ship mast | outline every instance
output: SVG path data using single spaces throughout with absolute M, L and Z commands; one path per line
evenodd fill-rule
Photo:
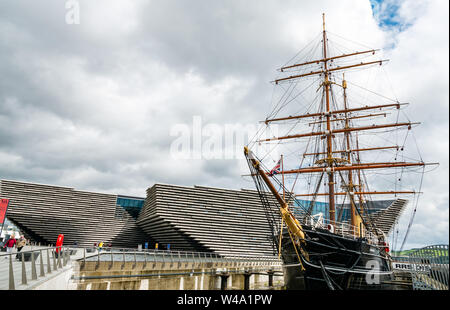
M 326 133 L 327 145 L 327 165 L 332 168 L 333 165 L 333 157 L 331 128 L 330 115 L 330 86 L 331 84 L 329 80 L 327 53 L 326 44 L 327 42 L 325 26 L 325 15 L 323 12 L 323 43 L 324 75 L 324 79 L 323 86 L 325 87 L 326 107 L 326 125 L 327 129 Z M 329 202 L 329 213 L 330 223 L 334 226 L 335 218 L 335 211 L 334 188 L 334 172 L 332 170 L 328 172 Z
M 338 196 L 348 195 L 350 199 L 350 219 L 352 227 L 358 227 L 361 223 L 367 226 L 363 218 L 363 207 L 366 195 L 407 194 L 416 194 L 416 191 L 370 191 L 363 186 L 363 181 L 361 176 L 362 170 L 374 171 L 378 169 L 416 167 L 430 165 L 435 163 L 415 162 L 361 162 L 359 153 L 388 149 L 399 149 L 398 145 L 368 147 L 360 149 L 358 141 L 358 132 L 363 131 L 369 131 L 383 129 L 406 128 L 411 129 L 412 125 L 421 123 L 405 122 L 399 122 L 375 125 L 357 126 L 351 124 L 349 120 L 381 116 L 386 116 L 386 113 L 371 114 L 370 110 L 399 109 L 408 103 L 401 103 L 397 101 L 395 103 L 349 107 L 347 96 L 347 83 L 343 75 L 342 86 L 333 81 L 332 74 L 349 69 L 383 64 L 387 60 L 347 63 L 342 66 L 337 65 L 334 60 L 360 55 L 374 54 L 378 50 L 373 49 L 334 56 L 329 54 L 327 43 L 327 34 L 325 26 L 325 14 L 323 14 L 322 49 L 322 58 L 301 63 L 297 63 L 281 67 L 278 71 L 285 72 L 298 71 L 298 74 L 282 77 L 273 81 L 276 84 L 294 81 L 307 77 L 322 76 L 320 87 L 323 92 L 322 101 L 318 110 L 298 115 L 291 115 L 279 117 L 267 118 L 264 123 L 297 121 L 310 118 L 314 121 L 309 124 L 321 124 L 318 129 L 314 129 L 310 132 L 303 132 L 255 140 L 256 143 L 275 141 L 286 141 L 299 138 L 316 137 L 324 139 L 326 144 L 322 150 L 317 150 L 313 153 L 303 153 L 303 157 L 307 156 L 326 155 L 307 167 L 301 165 L 297 169 L 287 170 L 283 168 L 281 173 L 283 190 L 284 190 L 284 175 L 295 174 L 294 175 L 320 173 L 321 175 L 314 193 L 298 193 L 294 196 L 314 196 L 321 196 L 328 197 L 329 207 L 329 223 L 334 226 L 336 222 L 336 200 Z M 245 154 L 257 174 L 261 177 L 280 204 L 284 220 L 291 225 L 298 236 L 302 228 L 291 217 L 284 192 L 280 195 L 268 178 L 268 173 L 263 170 L 250 151 L 246 148 Z M 344 102 L 343 108 L 331 107 L 332 91 L 332 83 L 343 88 Z M 320 184 L 325 173 L 328 175 L 328 190 L 323 193 L 318 192 Z M 338 134 L 344 134 L 343 145 L 337 144 L 336 150 L 333 150 L 333 139 Z M 336 192 L 337 175 L 341 177 L 339 183 L 343 185 L 344 192 Z M 352 149 L 351 142 L 352 132 L 356 132 L 356 144 Z M 307 69 L 301 70 L 310 65 L 319 65 L 320 67 L 311 71 Z M 346 158 L 332 157 L 337 153 L 346 153 Z M 343 127 L 333 126 L 337 121 L 344 121 Z M 353 232 L 361 236 L 363 232 L 356 228 Z M 341 172 L 348 173 L 348 177 L 345 181 Z M 354 197 L 358 197 L 359 209 Z M 352 154 L 356 155 L 352 162 Z M 370 114 L 364 113 L 367 110 Z
M 353 183 L 353 171 L 349 169 L 348 176 L 348 183 L 346 187 L 348 193 L 350 197 L 350 216 L 352 230 L 356 225 L 356 207 L 354 201 L 354 197 L 355 187 Z M 350 165 L 351 163 L 351 155 L 350 148 L 351 150 L 350 141 L 350 132 L 345 132 L 346 142 L 346 148 L 345 152 L 347 155 L 347 160 Z M 344 109 L 348 110 L 347 101 L 347 93 L 346 95 L 347 84 L 345 79 L 345 75 L 343 74 L 342 88 L 343 88 Z M 345 128 L 348 129 L 349 127 L 349 118 L 347 112 L 345 112 Z M 356 230 L 352 232 L 356 235 Z

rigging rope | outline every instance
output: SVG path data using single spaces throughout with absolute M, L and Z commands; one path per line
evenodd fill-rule
M 415 206 L 409 223 L 408 226 L 404 239 L 400 248 L 400 252 L 402 251 L 405 244 L 410 231 L 410 229 L 414 220 L 415 215 L 417 210 L 418 203 L 420 195 L 418 193 Z M 419 192 L 420 193 L 421 191 L 423 179 L 425 167 L 424 165 L 423 170 L 423 171 L 420 183 Z

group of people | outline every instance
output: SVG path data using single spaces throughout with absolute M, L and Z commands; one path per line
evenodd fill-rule
M 14 248 L 16 248 L 18 253 L 19 252 L 20 252 L 24 246 L 26 246 L 28 242 L 27 243 L 27 238 L 26 240 L 22 234 L 18 239 L 14 238 L 14 236 L 12 236 L 4 242 L 3 247 L 4 248 L 6 248 L 7 253 L 12 253 Z
M 101 251 L 103 247 L 107 247 L 111 248 L 112 244 L 110 243 L 106 245 L 103 241 L 99 242 L 98 244 L 96 243 L 94 243 L 94 247 L 98 249 L 99 253 Z

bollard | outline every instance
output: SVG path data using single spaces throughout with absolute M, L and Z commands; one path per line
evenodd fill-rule
M 22 284 L 25 285 L 27 284 L 26 270 L 25 266 L 24 257 L 24 253 L 22 252 L 22 280 Z
M 114 261 L 112 249 L 110 252 L 111 260 L 111 262 L 109 266 L 109 268 L 110 270 L 113 266 Z
M 185 268 L 187 268 L 189 263 L 188 254 L 188 252 L 185 252 L 186 258 L 185 264 Z
M 37 278 L 36 268 L 34 252 L 31 252 L 31 261 L 32 277 L 31 279 L 34 280 L 38 279 Z
M 100 253 L 98 253 L 97 256 L 97 260 L 96 269 L 99 267 L 100 263 Z
M 156 252 L 153 252 L 153 268 L 155 268 L 157 263 L 157 261 Z
M 47 271 L 50 275 L 51 271 L 51 267 L 50 258 L 49 249 L 47 249 Z
M 53 270 L 57 271 L 55 270 L 57 270 L 56 258 L 55 254 L 56 255 L 54 251 L 52 251 L 53 263 Z
M 58 268 L 62 268 L 61 255 L 62 257 L 61 252 L 61 248 L 58 249 L 60 249 L 58 253 L 57 252 L 58 258 Z
M 61 249 L 60 255 L 61 253 L 62 257 L 62 265 L 65 266 L 66 266 L 66 254 L 65 256 L 66 252 L 65 249 Z
M 13 271 L 12 255 L 10 255 L 9 260 L 10 260 L 9 265 L 9 290 L 15 290 L 14 272 Z
M 65 258 L 66 258 L 65 265 L 67 265 L 67 264 L 70 259 L 70 250 L 67 248 L 66 247 Z
M 122 256 L 123 259 L 121 267 L 123 269 L 125 266 L 125 251 L 123 250 L 122 249 L 123 257 Z
M 40 277 L 46 276 L 45 275 L 44 271 L 43 258 L 43 254 L 41 249 L 40 251 Z

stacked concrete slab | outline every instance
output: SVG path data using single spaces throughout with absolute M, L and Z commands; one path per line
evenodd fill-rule
M 239 255 L 274 255 L 271 238 L 272 234 L 258 193 L 251 190 L 231 190 L 199 186 L 191 187 L 156 184 L 148 189 L 146 201 L 139 217 L 137 223 L 145 232 L 153 237 L 164 245 L 170 244 L 172 248 L 187 250 L 194 250 L 212 251 L 224 256 Z M 280 221 L 277 210 L 271 210 L 276 217 L 277 221 Z
M 381 229 L 387 236 L 391 232 L 397 220 L 405 209 L 408 203 L 408 200 L 402 199 L 397 199 L 390 204 L 387 208 L 380 209 L 375 213 L 371 215 L 371 219 L 379 229 Z
M 10 204 L 7 213 L 7 217 L 32 239 L 43 243 L 54 244 L 59 234 L 64 234 L 64 243 L 70 245 L 76 242 L 81 246 L 91 246 L 102 241 L 106 244 L 110 243 L 117 247 L 131 247 L 151 239 L 136 226 L 135 219 L 125 212 L 117 212 L 116 200 L 118 195 L 105 194 L 74 190 L 74 188 L 13 181 L 0 180 L 0 197 L 10 199 Z
M 273 255 L 277 253 L 273 250 L 272 231 L 267 219 L 266 211 L 271 215 L 276 223 L 280 223 L 279 211 L 272 195 L 267 194 L 267 198 L 272 200 L 273 209 L 265 210 L 257 191 L 251 190 L 234 190 L 197 186 L 192 187 L 157 184 L 147 190 L 144 206 L 136 219 L 117 203 L 117 198 L 122 196 L 81 191 L 67 187 L 0 180 L 0 197 L 10 199 L 10 206 L 6 217 L 10 220 L 35 241 L 46 243 L 55 243 L 58 234 L 65 234 L 65 244 L 72 244 L 76 242 L 81 246 L 90 246 L 101 241 L 116 247 L 135 247 L 148 241 L 151 249 L 157 241 L 160 249 L 167 249 L 168 245 L 174 250 L 214 252 L 223 256 L 244 255 Z M 394 223 L 406 205 L 405 200 L 379 202 L 371 205 L 373 213 L 370 218 L 386 233 L 392 229 Z

